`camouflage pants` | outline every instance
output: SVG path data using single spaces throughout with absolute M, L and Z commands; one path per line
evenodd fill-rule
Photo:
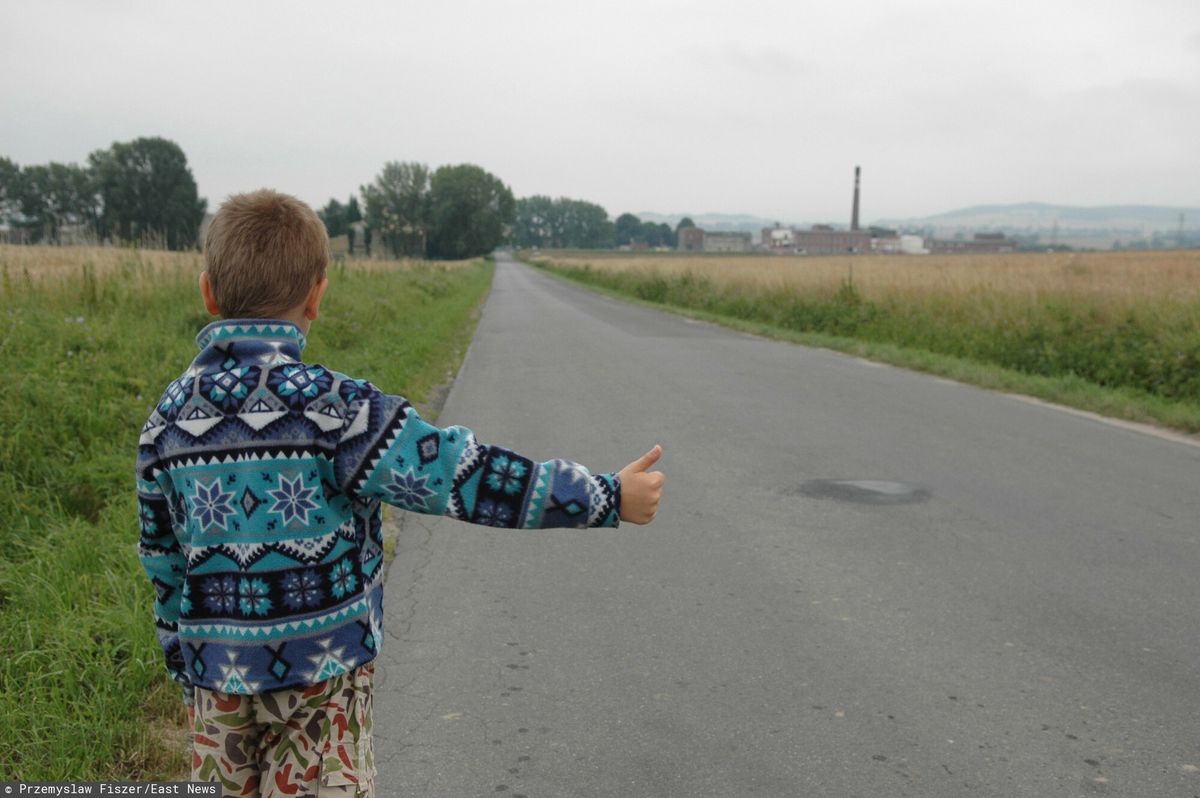
M 371 736 L 371 719 L 373 663 L 309 687 L 252 695 L 231 694 L 197 688 L 194 707 L 190 708 L 193 733 L 192 779 L 222 783 L 225 796 L 320 798 L 335 796 L 374 798 L 374 763 Z

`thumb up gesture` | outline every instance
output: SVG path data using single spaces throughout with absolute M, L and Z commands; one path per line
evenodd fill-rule
M 662 456 L 662 447 L 656 444 L 651 450 L 622 469 L 618 473 L 621 486 L 620 519 L 637 524 L 646 524 L 653 520 L 656 514 L 665 478 L 663 473 L 656 471 L 652 472 L 648 471 Z

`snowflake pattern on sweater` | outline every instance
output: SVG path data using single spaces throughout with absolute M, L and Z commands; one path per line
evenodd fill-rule
M 381 503 L 494 527 L 523 528 L 618 526 L 621 487 L 615 474 L 595 474 L 566 459 L 536 462 L 509 450 L 479 443 L 466 427 L 437 428 L 422 420 L 405 399 L 321 366 L 302 363 L 305 335 L 292 323 L 270 320 L 224 320 L 209 325 L 196 337 L 201 352 L 183 375 L 169 385 L 142 430 L 137 465 L 140 534 L 138 555 L 156 590 L 155 611 L 158 634 L 172 677 L 185 686 L 247 694 L 317 683 L 374 660 L 383 637 Z

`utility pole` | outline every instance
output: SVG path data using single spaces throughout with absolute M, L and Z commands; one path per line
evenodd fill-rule
M 855 170 L 854 188 L 851 227 L 851 231 L 855 231 L 859 230 L 859 209 L 860 187 L 860 167 L 856 165 Z

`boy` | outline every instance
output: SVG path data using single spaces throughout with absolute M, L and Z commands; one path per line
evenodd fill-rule
M 514 528 L 616 526 L 620 520 L 647 524 L 656 513 L 664 476 L 649 469 L 662 454 L 658 446 L 616 474 L 595 474 L 567 460 L 536 463 L 514 452 L 479 443 L 466 427 L 436 428 L 421 420 L 407 401 L 360 380 L 300 360 L 306 337 L 327 288 L 328 241 L 323 223 L 309 207 L 291 196 L 265 190 L 232 197 L 222 205 L 207 231 L 200 289 L 207 311 L 222 318 L 199 333 L 200 354 L 182 376 L 170 384 L 141 432 L 137 469 L 141 530 L 138 554 L 157 591 L 155 610 L 158 634 L 171 676 L 183 686 L 193 728 L 193 779 L 222 782 L 226 795 L 372 795 L 374 770 L 370 736 L 372 664 L 383 638 L 381 502 L 422 513 L 443 514 L 474 523 Z

